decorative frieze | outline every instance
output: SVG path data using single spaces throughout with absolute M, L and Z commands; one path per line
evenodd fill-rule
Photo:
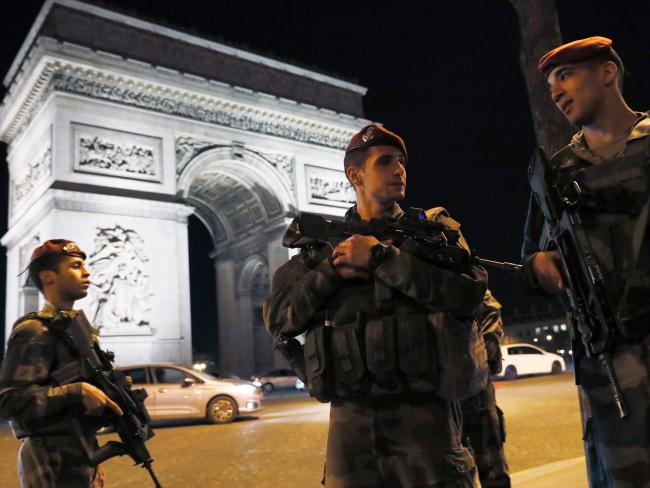
M 52 90 L 86 96 L 92 98 L 155 111 L 162 113 L 253 132 L 344 150 L 354 131 L 307 120 L 225 100 L 168 89 L 146 83 L 114 77 L 107 77 L 89 70 L 77 70 L 60 67 L 52 73 L 46 88 L 42 90 L 40 100 L 34 103 L 21 124 L 27 124 L 40 105 Z
M 162 181 L 162 163 L 161 159 L 162 145 L 162 139 L 114 130 L 76 124 L 73 124 L 73 132 L 75 152 L 74 165 L 74 171 L 158 182 Z
M 348 207 L 356 202 L 356 198 L 353 186 L 348 181 L 344 172 L 315 166 L 305 165 L 305 173 L 307 185 L 308 199 L 308 203 L 332 206 Z
M 136 335 L 153 335 L 151 324 L 152 300 L 153 295 L 150 291 L 149 259 L 147 255 L 144 242 L 136 231 L 116 225 L 114 227 L 98 228 L 95 240 L 95 247 L 87 261 L 92 271 L 92 284 L 89 295 L 89 319 L 99 329 L 102 336 Z
M 22 204 L 27 198 L 35 187 L 40 183 L 52 175 L 52 156 L 51 147 L 49 143 L 45 150 L 37 158 L 33 159 L 29 166 L 28 170 L 21 175 L 11 180 L 12 192 L 12 212 Z

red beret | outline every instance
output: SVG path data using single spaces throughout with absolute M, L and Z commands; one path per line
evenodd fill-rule
M 32 264 L 37 259 L 47 254 L 63 254 L 80 257 L 85 260 L 86 259 L 86 255 L 75 242 L 63 239 L 52 239 L 46 241 L 34 250 L 31 257 Z
M 574 41 L 560 46 L 548 52 L 539 59 L 538 68 L 542 73 L 548 74 L 552 69 L 561 64 L 571 63 L 585 61 L 607 52 L 613 52 L 611 39 L 599 36 L 596 36 Z
M 348 153 L 354 150 L 372 146 L 387 145 L 395 147 L 401 150 L 405 157 L 407 157 L 407 153 L 406 146 L 402 138 L 378 124 L 372 124 L 365 127 L 352 137 L 345 152 Z

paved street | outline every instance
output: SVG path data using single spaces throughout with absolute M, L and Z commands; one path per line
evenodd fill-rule
M 317 488 L 322 475 L 328 415 L 328 408 L 301 394 L 274 395 L 265 399 L 265 409 L 255 418 L 245 418 L 228 425 L 219 426 L 191 423 L 158 426 L 156 436 L 149 444 L 155 460 L 154 466 L 165 488 L 196 487 Z M 529 486 L 523 482 L 537 472 L 533 468 L 555 462 L 557 466 L 579 465 L 582 453 L 577 396 L 571 373 L 561 375 L 520 379 L 513 382 L 497 382 L 497 398 L 506 415 L 507 429 L 507 452 L 512 472 L 522 472 L 520 487 Z M 132 467 L 129 459 L 113 459 L 106 463 L 107 488 L 148 487 L 150 483 L 144 470 Z M 0 487 L 17 487 L 15 459 L 18 443 L 4 426 L 0 432 Z M 582 488 L 580 471 L 577 467 L 578 478 L 569 485 L 554 484 L 555 488 Z M 101 444 L 113 437 L 101 436 Z

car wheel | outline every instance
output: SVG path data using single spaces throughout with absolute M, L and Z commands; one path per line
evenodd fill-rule
M 554 361 L 552 365 L 551 372 L 551 374 L 560 374 L 562 371 L 562 367 L 560 362 L 558 361 Z
M 236 402 L 231 398 L 224 396 L 219 396 L 214 398 L 208 403 L 206 415 L 207 420 L 211 423 L 218 424 L 223 424 L 231 422 L 235 419 L 238 413 L 238 408 Z
M 275 388 L 273 384 L 271 383 L 264 383 L 262 386 L 262 390 L 266 393 L 271 393 Z
M 504 374 L 505 379 L 509 380 L 513 380 L 517 378 L 517 370 L 515 366 L 511 365 L 510 365 L 506 367 Z

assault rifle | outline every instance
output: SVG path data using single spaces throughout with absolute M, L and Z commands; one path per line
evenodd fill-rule
M 318 248 L 325 245 L 333 246 L 355 234 L 364 235 L 371 235 L 381 241 L 390 240 L 402 250 L 406 250 L 435 265 L 461 271 L 473 264 L 479 264 L 516 272 L 520 271 L 523 266 L 513 263 L 496 261 L 479 258 L 458 245 L 461 232 L 447 228 L 442 223 L 428 220 L 423 210 L 418 208 L 409 208 L 399 220 L 393 222 L 382 219 L 373 219 L 366 223 L 351 221 L 330 221 L 317 214 L 301 213 L 292 221 L 283 238 L 282 245 L 289 248 Z M 275 346 L 303 382 L 307 384 L 304 360 L 300 343 L 294 338 L 283 336 L 276 341 Z
M 327 220 L 318 214 L 301 213 L 291 223 L 283 238 L 282 245 L 289 248 L 306 248 L 327 245 L 333 246 L 355 234 L 375 236 L 379 241 L 390 240 L 399 248 L 413 253 L 428 262 L 438 266 L 458 270 L 462 270 L 473 264 L 479 264 L 519 272 L 521 265 L 513 263 L 496 261 L 479 258 L 458 245 L 461 232 L 448 228 L 439 222 L 427 220 L 426 215 L 421 208 L 409 208 L 399 220 L 393 222 L 382 219 L 372 219 L 366 223 L 351 221 L 344 222 Z
M 583 191 L 577 181 L 570 181 L 566 188 L 559 189 L 556 183 L 551 183 L 548 176 L 549 162 L 543 148 L 538 148 L 533 156 L 528 175 L 531 188 L 545 221 L 549 235 L 549 244 L 554 243 L 560 253 L 565 285 L 565 304 L 573 316 L 577 334 L 583 343 L 587 357 L 596 357 L 605 370 L 620 418 L 627 417 L 627 408 L 611 363 L 611 355 L 613 334 L 619 329 L 615 312 L 608 295 L 602 271 L 596 261 L 584 228 L 579 210 L 580 198 Z
M 109 441 L 95 450 L 88 443 L 82 431 L 80 421 L 72 418 L 72 427 L 84 450 L 90 465 L 95 466 L 112 457 L 128 454 L 135 463 L 146 468 L 153 481 L 156 488 L 162 488 L 151 466 L 153 460 L 145 444 L 154 434 L 150 426 L 151 419 L 144 403 L 147 393 L 145 389 L 132 389 L 123 372 L 114 369 L 112 363 L 114 358 L 112 353 L 103 351 L 96 346 L 90 334 L 90 326 L 84 313 L 80 311 L 76 317 L 68 322 L 65 327 L 57 327 L 56 321 L 52 323 L 54 332 L 73 350 L 77 352 L 79 360 L 61 368 L 52 373 L 52 377 L 60 385 L 81 381 L 85 381 L 92 384 L 101 390 L 122 409 L 124 415 L 118 415 L 108 411 L 109 421 L 119 435 L 121 442 Z

